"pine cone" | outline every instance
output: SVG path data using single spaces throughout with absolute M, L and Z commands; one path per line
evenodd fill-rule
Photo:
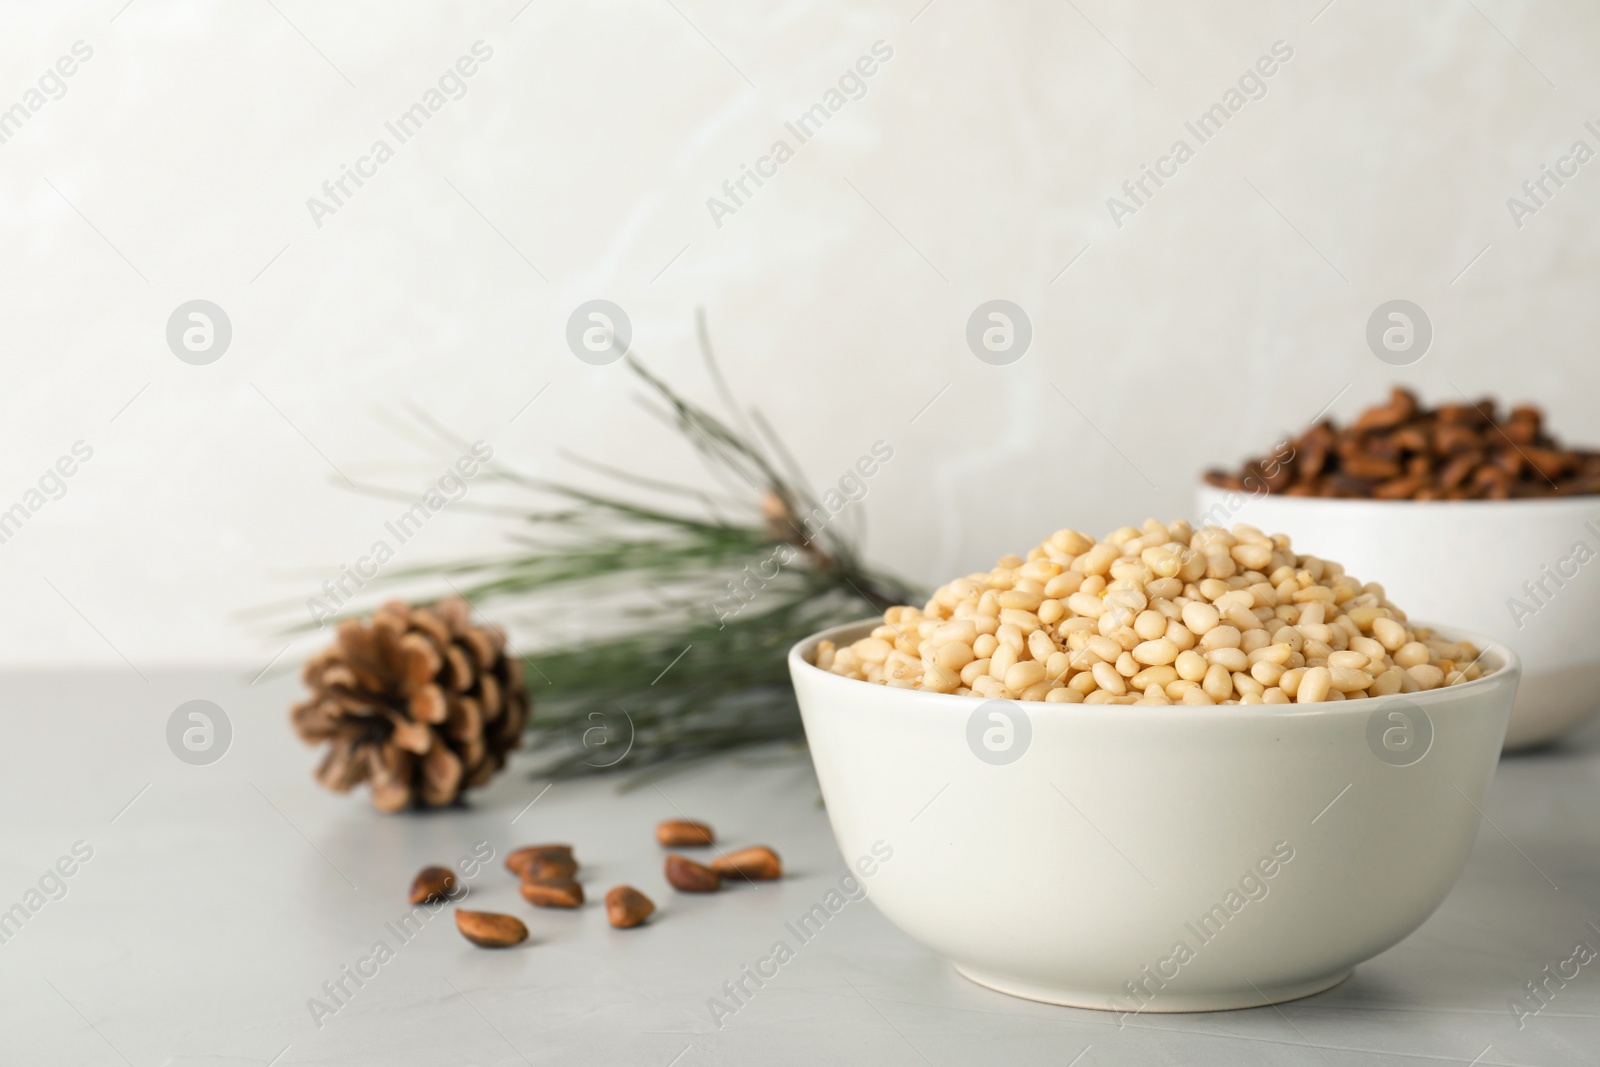
M 295 730 L 307 744 L 330 743 L 315 777 L 328 788 L 343 793 L 364 781 L 370 782 L 373 805 L 381 811 L 396 812 L 411 806 L 439 807 L 454 803 L 466 788 L 484 785 L 505 764 L 508 751 L 517 747 L 530 709 L 518 659 L 506 654 L 504 633 L 492 626 L 473 626 L 466 601 L 454 597 L 430 606 L 413 607 L 397 600 L 384 605 L 365 623 L 351 619 L 340 625 L 336 642 L 310 658 L 301 674 L 312 695 L 290 711 Z

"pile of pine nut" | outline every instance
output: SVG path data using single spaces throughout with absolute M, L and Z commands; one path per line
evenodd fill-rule
M 1424 691 L 1475 679 L 1494 669 L 1479 662 L 1480 650 L 1407 625 L 1405 614 L 1387 601 L 1382 586 L 1348 577 L 1338 563 L 1293 553 L 1289 539 L 1243 524 L 1194 530 L 1186 520 L 1166 525 L 1151 519 L 1141 528 L 1123 527 L 1098 542 L 1072 529 L 1060 530 L 1022 559 L 1008 554 L 992 570 L 958 578 L 939 589 L 923 608 L 891 606 L 869 636 L 841 648 L 821 641 L 815 665 L 840 675 L 901 688 L 1027 701 L 1204 705 L 1310 703 Z

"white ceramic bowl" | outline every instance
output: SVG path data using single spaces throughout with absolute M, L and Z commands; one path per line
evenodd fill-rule
M 1382 583 L 1392 602 L 1415 618 L 1443 619 L 1511 646 L 1521 658 L 1525 671 L 1505 743 L 1509 750 L 1550 742 L 1600 710 L 1600 496 L 1529 500 L 1437 502 L 1352 500 L 1235 494 L 1205 485 L 1199 491 L 1197 521 L 1246 522 L 1268 532 L 1289 534 L 1297 551 L 1337 561 L 1359 580 Z M 1580 565 L 1572 554 L 1581 541 L 1593 558 Z M 1570 577 L 1549 577 L 1566 560 Z M 1530 610 L 1513 609 L 1514 599 Z
M 790 668 L 821 789 L 839 847 L 882 914 L 974 981 L 1004 993 L 1059 1004 L 1124 1011 L 1194 1011 L 1256 1006 L 1321 992 L 1416 929 L 1445 898 L 1470 853 L 1514 696 L 1519 668 L 1509 648 L 1455 630 L 1443 632 L 1481 644 L 1493 673 L 1467 684 L 1418 694 L 1314 705 L 1169 707 L 999 702 L 876 685 L 827 673 L 809 662 L 822 637 L 841 645 L 868 633 L 869 623 L 819 633 L 790 651 Z

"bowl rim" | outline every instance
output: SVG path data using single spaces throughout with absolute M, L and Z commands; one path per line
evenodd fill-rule
M 1453 702 L 1510 680 L 1513 687 L 1520 679 L 1523 664 L 1515 651 L 1504 643 L 1462 629 L 1416 622 L 1455 641 L 1467 640 L 1482 650 L 1480 654 L 1499 658 L 1502 665 L 1491 673 L 1474 680 L 1432 690 L 1312 704 L 1206 705 L 1143 705 L 1063 703 L 1040 701 L 1010 701 L 1026 708 L 1030 717 L 1045 714 L 1062 718 L 1093 717 L 1110 714 L 1130 721 L 1163 719 L 1177 716 L 1187 720 L 1219 719 L 1237 723 L 1244 720 L 1278 721 L 1296 717 L 1371 716 L 1384 705 L 1404 702 L 1420 707 Z M 882 616 L 829 627 L 807 636 L 790 647 L 787 659 L 791 672 L 812 671 L 821 684 L 867 686 L 882 700 L 934 701 L 952 711 L 963 710 L 967 713 L 997 698 L 931 692 L 919 689 L 903 689 L 845 677 L 819 668 L 804 655 L 824 639 L 882 624 Z
M 1243 491 L 1216 486 L 1201 480 L 1196 486 L 1198 493 L 1222 496 L 1233 494 L 1241 496 L 1249 503 L 1268 501 L 1280 503 L 1308 504 L 1312 506 L 1333 506 L 1372 505 L 1384 507 L 1433 509 L 1468 508 L 1492 506 L 1536 509 L 1542 507 L 1554 509 L 1567 508 L 1578 509 L 1582 504 L 1600 510 L 1600 493 L 1577 494 L 1564 496 L 1514 498 L 1501 500 L 1481 499 L 1457 500 L 1394 500 L 1365 497 L 1292 496 L 1285 493 Z

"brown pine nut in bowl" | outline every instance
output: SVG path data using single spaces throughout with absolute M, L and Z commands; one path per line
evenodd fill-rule
M 823 795 L 840 849 L 886 916 L 980 984 L 1030 999 L 1126 1012 L 1216 1010 L 1290 999 L 1323 990 L 1415 929 L 1441 902 L 1467 860 L 1521 670 L 1509 648 L 1470 634 L 1412 625 L 1380 586 L 1359 583 L 1337 564 L 1295 553 L 1286 537 L 1152 521 L 1095 539 L 1063 529 L 1028 553 L 943 585 L 923 608 L 891 607 L 881 621 L 824 631 L 791 650 L 790 669 Z
M 1550 435 L 1537 408 L 1524 404 L 1502 411 L 1492 400 L 1425 407 L 1409 390 L 1395 389 L 1388 403 L 1369 408 L 1344 428 L 1326 419 L 1234 472 L 1210 471 L 1197 499 L 1200 522 L 1243 522 L 1289 535 L 1307 551 L 1334 553 L 1347 567 L 1383 585 L 1408 610 L 1486 634 L 1515 648 L 1524 660 L 1524 676 L 1505 742 L 1508 750 L 1550 742 L 1600 711 L 1600 566 L 1589 566 L 1600 554 L 1600 451 L 1565 447 Z
M 948 959 L 969 979 L 1003 993 L 1046 1002 L 1127 1013 L 1221 1010 L 1290 1000 L 1328 988 L 1420 926 L 1443 900 L 1467 861 L 1502 740 L 1520 668 L 1506 646 L 1457 631 L 1440 631 L 1478 646 L 1489 673 L 1469 682 L 1418 693 L 1312 704 L 1132 705 L 1013 700 L 944 694 L 844 678 L 813 665 L 822 641 L 841 646 L 872 632 L 871 622 L 825 631 L 795 646 L 788 660 L 820 786 L 839 849 L 879 910 L 909 936 Z

